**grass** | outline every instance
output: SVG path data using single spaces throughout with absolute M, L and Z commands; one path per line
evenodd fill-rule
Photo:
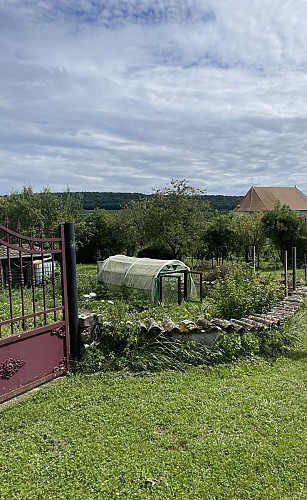
M 0 499 L 116 499 L 254 499 L 305 499 L 307 495 L 307 436 L 306 423 L 307 401 L 307 332 L 306 309 L 302 309 L 288 327 L 301 334 L 303 340 L 288 355 L 271 360 L 242 361 L 228 366 L 137 376 L 123 373 L 86 376 L 78 375 L 66 376 L 44 387 L 33 396 L 5 408 L 0 414 L 0 476 L 1 480 Z

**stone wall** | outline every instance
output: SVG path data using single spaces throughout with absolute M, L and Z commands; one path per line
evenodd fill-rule
M 230 332 L 241 332 L 245 331 L 258 332 L 280 326 L 293 317 L 303 303 L 307 295 L 307 286 L 301 286 L 284 298 L 282 302 L 266 314 L 255 314 L 244 318 L 225 320 L 217 318 L 210 320 L 199 318 L 196 322 L 185 319 L 178 324 L 176 324 L 169 318 L 160 323 L 151 318 L 143 322 L 139 322 L 135 324 L 129 321 L 126 324 L 127 329 L 134 328 L 138 328 L 142 333 L 155 334 L 162 333 L 185 342 L 192 341 L 200 342 L 211 347 L 218 339 L 223 331 Z M 112 330 L 112 322 L 103 321 L 102 317 L 93 313 L 79 314 L 79 330 L 81 341 L 85 348 L 94 347 L 97 343 L 98 334 L 104 331 L 108 331 Z

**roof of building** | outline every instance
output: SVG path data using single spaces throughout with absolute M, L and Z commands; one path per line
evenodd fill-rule
M 307 196 L 295 187 L 252 187 L 247 193 L 235 210 L 239 212 L 252 212 L 272 210 L 275 206 L 278 201 L 282 205 L 286 205 L 293 209 L 299 211 L 307 211 Z
M 7 247 L 3 245 L 0 244 L 0 260 L 4 260 L 7 259 Z M 17 250 L 10 248 L 9 251 L 9 255 L 11 259 L 21 258 L 20 257 L 20 252 Z M 31 257 L 31 253 L 23 252 L 22 253 L 22 257 L 25 258 Z M 41 253 L 37 252 L 34 255 L 33 253 L 33 257 L 41 256 Z M 25 249 L 26 251 L 26 247 L 22 247 Z

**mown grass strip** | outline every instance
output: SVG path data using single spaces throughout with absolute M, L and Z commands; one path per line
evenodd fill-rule
M 233 365 L 141 376 L 108 373 L 90 376 L 75 375 L 61 379 L 43 388 L 31 398 L 9 407 L 0 413 L 1 426 L 0 437 L 0 498 L 25 499 L 131 499 L 153 498 L 158 499 L 303 499 L 307 497 L 307 437 L 306 424 L 307 402 L 306 394 L 307 380 L 307 330 L 306 312 L 301 311 L 290 328 L 300 329 L 304 341 L 286 355 L 272 360 L 243 361 Z

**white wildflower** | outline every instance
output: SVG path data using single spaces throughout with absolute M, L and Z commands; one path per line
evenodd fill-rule
M 111 300 L 106 301 L 110 304 L 114 304 L 115 303 Z
M 96 293 L 92 292 L 91 293 L 90 291 L 89 296 L 93 298 L 96 297 Z

